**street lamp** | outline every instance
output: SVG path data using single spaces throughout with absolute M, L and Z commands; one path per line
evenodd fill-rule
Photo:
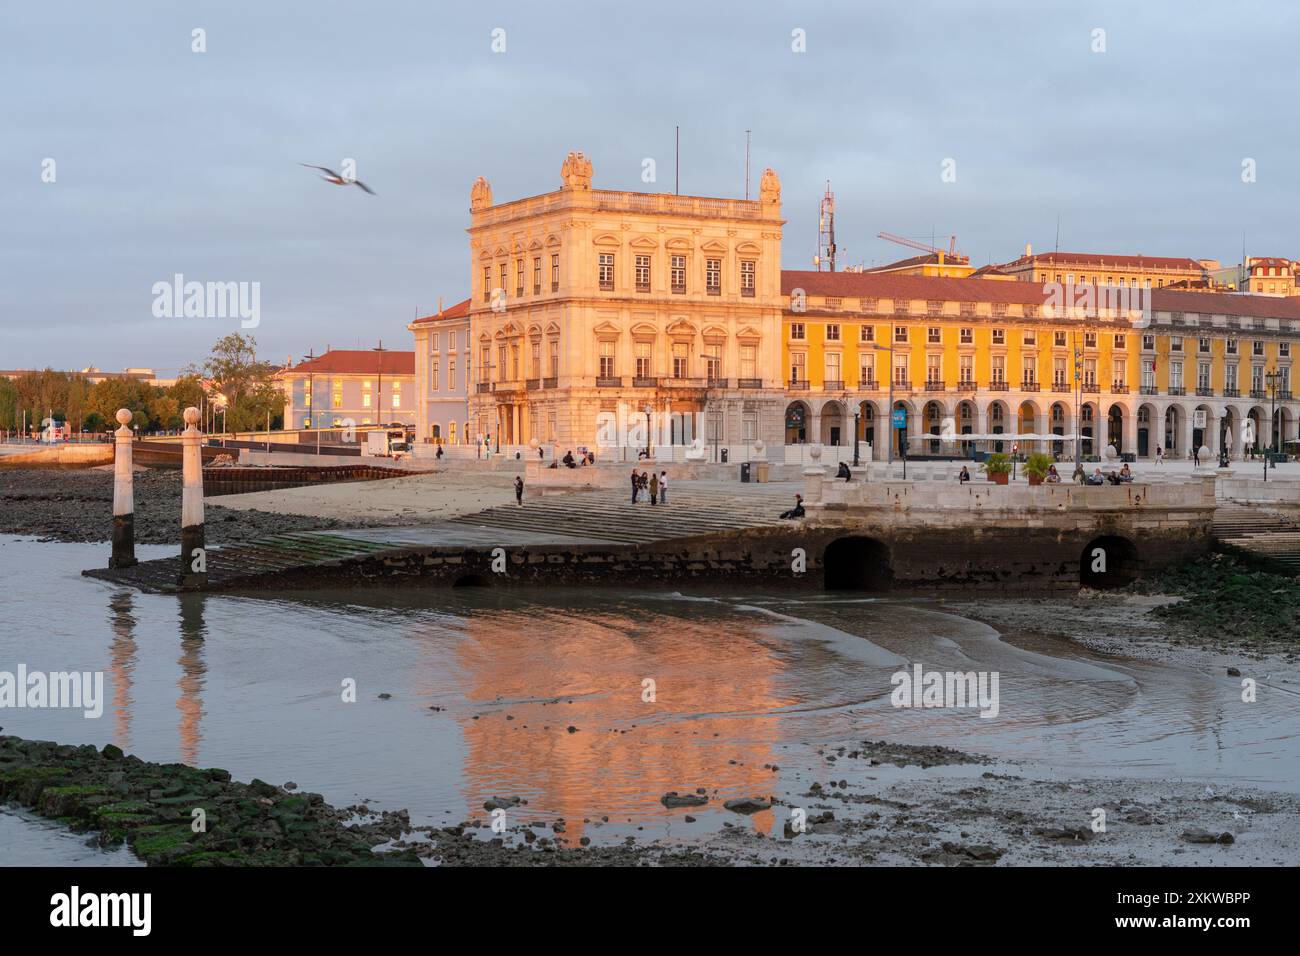
M 1277 370 L 1265 374 L 1265 379 L 1271 391 L 1270 416 L 1270 436 L 1271 454 L 1266 453 L 1265 460 L 1265 477 L 1267 481 L 1267 473 L 1270 459 L 1271 457 L 1275 468 L 1276 461 L 1274 457 L 1278 451 L 1277 443 L 1278 433 L 1276 418 L 1276 405 L 1278 386 L 1281 376 Z
M 378 358 L 377 402 L 377 408 L 376 417 L 381 419 L 378 423 L 386 426 L 386 422 L 382 421 L 383 415 L 382 388 L 382 371 L 383 353 L 387 351 L 382 345 L 382 339 L 380 339 L 378 346 L 371 350 L 379 353 Z
M 877 351 L 885 351 L 890 355 L 888 374 L 889 383 L 888 396 L 888 414 L 886 420 L 889 435 L 887 463 L 891 465 L 893 460 L 894 434 L 895 430 L 893 425 L 894 397 L 894 388 L 893 345 L 892 340 L 889 345 L 883 346 L 873 343 L 872 348 Z M 856 429 L 855 431 L 855 463 L 856 461 Z
M 645 408 L 645 412 L 647 420 L 646 441 L 646 449 L 645 456 L 647 461 L 650 460 L 651 454 L 652 406 L 648 404 Z

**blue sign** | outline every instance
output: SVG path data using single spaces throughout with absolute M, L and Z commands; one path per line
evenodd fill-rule
M 904 429 L 906 426 L 906 410 L 902 409 L 896 409 L 892 411 L 892 426 L 896 429 Z

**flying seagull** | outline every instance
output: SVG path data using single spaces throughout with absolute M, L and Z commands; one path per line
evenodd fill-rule
M 328 168 L 309 164 L 299 164 L 309 168 L 315 169 L 326 174 L 322 179 L 332 184 L 341 186 L 352 185 L 357 186 L 370 195 L 377 195 L 361 181 L 354 179 L 346 179 L 336 172 Z

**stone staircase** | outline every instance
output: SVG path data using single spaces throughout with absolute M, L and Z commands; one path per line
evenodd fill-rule
M 1219 542 L 1259 554 L 1300 575 L 1300 524 L 1283 514 L 1258 508 L 1236 505 L 1222 505 L 1215 511 L 1212 532 Z

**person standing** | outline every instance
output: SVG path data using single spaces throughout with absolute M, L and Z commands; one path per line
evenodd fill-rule
M 1194 444 L 1193 451 L 1193 457 L 1194 467 L 1199 467 L 1199 447 Z
M 660 502 L 666 504 L 667 502 L 667 492 L 668 478 L 665 471 L 661 471 L 659 477 L 659 498 Z
M 1155 466 L 1161 466 L 1163 462 L 1163 448 L 1158 444 L 1155 454 Z
M 660 484 L 658 475 L 651 474 L 649 481 L 649 485 L 651 504 L 656 506 Z
M 631 502 L 634 506 L 637 503 L 638 493 L 640 485 L 640 479 L 635 468 L 633 468 L 631 474 L 631 493 L 632 495 Z
M 522 477 L 516 476 L 514 484 L 516 501 L 518 506 L 522 506 L 522 497 L 524 489 L 524 483 Z

